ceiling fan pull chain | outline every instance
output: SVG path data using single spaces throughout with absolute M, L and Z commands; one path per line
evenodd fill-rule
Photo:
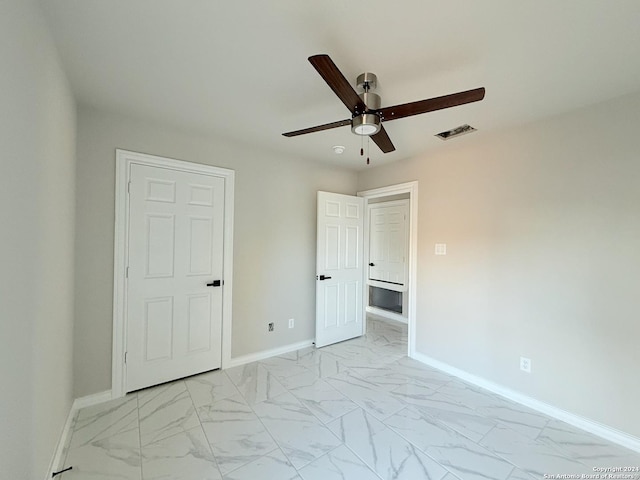
M 367 136 L 367 165 L 371 164 L 370 163 L 369 152 L 370 138 L 371 137 Z

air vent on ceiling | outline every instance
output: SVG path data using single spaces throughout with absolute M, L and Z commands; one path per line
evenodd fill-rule
M 447 131 L 445 131 L 437 134 L 436 136 L 444 140 L 446 140 L 462 135 L 476 131 L 476 129 L 467 124 L 455 128 Z

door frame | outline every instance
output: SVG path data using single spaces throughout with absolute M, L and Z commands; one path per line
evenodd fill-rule
M 408 356 L 413 358 L 416 350 L 415 341 L 417 274 L 418 198 L 418 180 L 359 192 L 356 195 L 365 198 L 365 209 L 367 209 L 369 199 L 409 193 L 409 256 L 408 273 L 409 285 L 407 292 L 409 296 L 407 317 L 408 329 Z M 369 252 L 369 218 L 366 214 L 364 233 L 364 259 L 368 258 Z M 366 268 L 363 283 L 364 287 L 363 306 L 363 323 L 366 332 L 366 309 L 368 288 Z
M 129 240 L 129 194 L 130 168 L 132 164 L 164 168 L 183 172 L 209 175 L 223 178 L 225 182 L 224 207 L 223 268 L 224 287 L 222 294 L 222 348 L 221 368 L 226 368 L 231 362 L 233 260 L 233 233 L 235 172 L 233 170 L 124 150 L 116 148 L 115 209 L 114 266 L 112 367 L 112 398 L 120 398 L 126 394 L 126 375 L 125 362 L 127 326 L 127 282 L 126 273 L 128 262 Z

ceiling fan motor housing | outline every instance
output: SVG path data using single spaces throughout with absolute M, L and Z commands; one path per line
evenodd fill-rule
M 369 73 L 363 73 L 357 77 L 356 85 L 358 89 L 362 91 L 359 96 L 366 107 L 366 112 L 355 111 L 352 120 L 352 124 L 351 128 L 352 132 L 358 135 L 373 135 L 379 132 L 381 128 L 381 124 L 379 115 L 372 112 L 381 108 L 381 100 L 380 96 L 370 91 L 376 88 L 377 84 L 377 78 L 375 74 Z
M 359 95 L 362 100 L 366 106 L 368 111 L 380 109 L 381 103 L 381 97 L 374 93 L 366 92 Z

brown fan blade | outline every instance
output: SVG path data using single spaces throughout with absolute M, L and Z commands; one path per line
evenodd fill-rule
M 475 89 L 434 98 L 398 105 L 383 108 L 377 111 L 384 122 L 388 121 L 452 107 L 482 100 L 485 95 L 485 88 Z
M 351 119 L 343 120 L 322 125 L 317 126 L 295 131 L 284 133 L 281 135 L 288 137 L 292 137 L 305 134 L 317 132 L 321 131 L 335 128 L 351 124 Z
M 337 67 L 328 55 L 324 54 L 310 56 L 308 60 L 314 67 L 329 86 L 349 110 L 352 113 L 361 113 L 365 111 L 366 107 L 362 100 Z
M 391 152 L 395 150 L 395 148 L 383 126 L 382 125 L 379 132 L 375 134 L 370 137 L 376 144 L 380 148 L 383 153 L 387 153 Z

